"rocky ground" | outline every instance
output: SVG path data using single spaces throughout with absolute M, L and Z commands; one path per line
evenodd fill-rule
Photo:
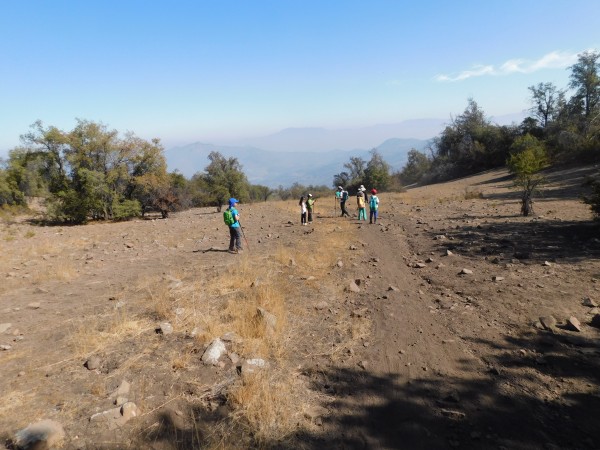
M 377 225 L 336 217 L 328 199 L 318 200 L 315 223 L 302 228 L 295 204 L 271 203 L 240 206 L 247 240 L 243 255 L 227 254 L 227 230 L 215 210 L 194 210 L 175 214 L 172 218 L 70 227 L 40 227 L 21 221 L 2 226 L 0 233 L 0 373 L 0 438 L 8 449 L 28 440 L 27 425 L 45 427 L 61 448 L 339 448 L 591 449 L 600 447 L 597 432 L 600 398 L 599 329 L 592 326 L 600 301 L 600 240 L 588 208 L 580 200 L 582 179 L 598 170 L 588 166 L 551 172 L 544 193 L 535 204 L 536 217 L 520 218 L 518 198 L 505 171 L 495 171 L 452 182 L 410 190 L 403 194 L 381 194 L 381 219 Z

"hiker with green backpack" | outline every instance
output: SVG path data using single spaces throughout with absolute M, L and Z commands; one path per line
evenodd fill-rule
M 229 202 L 229 207 L 223 214 L 225 224 L 229 226 L 230 236 L 229 252 L 234 253 L 238 253 L 242 251 L 241 238 L 241 226 L 239 222 L 239 213 L 235 206 L 240 202 L 234 198 L 230 198 L 228 204 Z

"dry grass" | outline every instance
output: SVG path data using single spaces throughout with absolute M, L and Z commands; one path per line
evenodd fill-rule
M 130 316 L 124 308 L 119 308 L 107 316 L 97 316 L 92 318 L 88 318 L 85 322 L 78 325 L 71 334 L 69 338 L 69 344 L 76 357 L 83 358 L 95 353 L 104 351 L 108 348 L 142 333 L 149 330 L 153 329 L 153 324 L 146 319 Z
M 298 376 L 288 371 L 279 372 L 266 370 L 262 370 L 245 377 L 231 389 L 227 398 L 236 411 L 231 418 L 238 423 L 246 424 L 249 433 L 253 436 L 259 447 L 267 441 L 278 441 L 290 435 L 298 428 L 298 424 L 302 422 L 302 404 L 306 401 L 307 393 L 307 388 Z

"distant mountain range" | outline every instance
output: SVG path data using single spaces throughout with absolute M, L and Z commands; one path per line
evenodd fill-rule
M 170 171 L 177 170 L 189 178 L 195 173 L 203 171 L 208 164 L 208 154 L 213 151 L 217 151 L 227 157 L 236 157 L 241 164 L 250 182 L 275 187 L 282 185 L 286 187 L 296 182 L 306 185 L 331 185 L 334 175 L 344 170 L 343 165 L 349 161 L 350 157 L 361 157 L 366 160 L 370 159 L 369 151 L 376 148 L 395 171 L 401 169 L 407 161 L 407 154 L 412 148 L 423 150 L 432 138 L 440 134 L 448 122 L 438 119 L 418 119 L 392 124 L 385 124 L 353 129 L 330 130 L 323 128 L 289 128 L 268 136 L 226 141 L 217 144 L 197 142 L 182 146 L 166 149 L 165 153 Z M 501 124 L 520 119 L 515 115 L 498 117 L 494 122 Z
M 236 157 L 241 164 L 250 182 L 254 184 L 262 184 L 271 187 L 282 185 L 286 187 L 296 182 L 306 185 L 331 185 L 334 175 L 344 170 L 343 165 L 349 161 L 350 157 L 361 157 L 366 160 L 370 159 L 369 149 L 339 150 L 334 150 L 319 152 L 282 152 L 270 151 L 248 146 L 228 146 L 200 143 L 194 143 L 187 145 L 166 150 L 165 154 L 168 162 L 169 170 L 177 169 L 188 178 L 197 172 L 201 172 L 209 163 L 208 156 L 210 152 L 217 151 L 227 157 Z M 422 149 L 429 141 L 414 139 L 405 139 L 393 138 L 387 140 L 377 147 L 385 160 L 395 169 L 400 169 L 406 162 L 406 155 L 411 148 Z

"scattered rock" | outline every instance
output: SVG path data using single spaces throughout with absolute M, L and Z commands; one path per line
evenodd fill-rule
M 31 303 L 30 303 L 26 306 L 30 309 L 39 309 L 41 307 L 41 303 L 39 302 L 33 302 Z
M 548 267 L 552 265 L 550 262 L 546 261 L 543 261 L 545 262 L 541 265 L 544 266 Z
M 344 265 L 342 260 L 338 260 L 336 264 L 336 265 L 338 268 L 342 268 L 343 266 Z
M 158 329 L 157 332 L 164 335 L 168 335 L 173 333 L 173 326 L 168 322 L 164 322 L 160 324 Z
M 114 400 L 114 404 L 117 406 L 121 406 L 128 402 L 128 398 L 123 396 L 119 396 Z
M 288 262 L 288 264 L 290 267 L 294 267 L 298 265 L 297 264 L 294 258 L 290 258 Z
M 473 271 L 469 269 L 463 268 L 459 273 L 459 274 L 464 275 L 468 275 L 473 274 Z
M 127 402 L 120 407 L 119 407 L 95 414 L 90 417 L 90 421 L 99 423 L 106 426 L 110 430 L 114 430 L 121 427 L 131 419 L 139 414 L 139 410 L 134 402 Z
M 115 398 L 121 396 L 126 396 L 129 394 L 131 385 L 128 381 L 124 380 L 123 379 L 121 383 L 119 386 L 110 396 L 110 398 Z
M 217 338 L 212 341 L 202 356 L 203 363 L 213 365 L 217 365 L 222 355 L 226 353 L 226 348 L 224 343 L 221 339 Z
M 46 419 L 30 425 L 16 433 L 15 438 L 15 443 L 18 448 L 27 449 L 43 449 L 56 448 L 65 437 L 65 433 L 61 424 L 55 421 Z
M 85 367 L 89 370 L 94 370 L 98 369 L 101 365 L 101 360 L 100 358 L 96 356 L 92 356 L 84 363 Z
M 598 307 L 598 304 L 592 299 L 588 297 L 585 297 L 583 300 L 582 304 L 585 306 L 590 307 Z
M 600 314 L 595 314 L 597 315 L 594 315 L 590 323 L 591 325 L 592 326 L 596 328 L 600 328 Z
M 399 288 L 395 286 L 390 285 L 388 288 L 388 291 L 399 291 Z
M 445 255 L 446 256 L 453 256 L 453 252 L 449 250 L 446 250 Z
M 232 332 L 228 332 L 223 335 L 222 335 L 220 339 L 225 342 L 229 342 L 237 344 L 242 343 L 243 341 L 242 337 L 237 334 L 238 333 Z
M 259 307 L 257 309 L 257 315 L 262 321 L 265 325 L 267 333 L 271 334 L 275 332 L 277 325 L 277 320 L 276 316 L 271 313 L 263 308 Z
M 358 248 L 354 245 L 350 245 L 349 248 L 349 250 L 357 250 Z
M 466 414 L 460 411 L 445 409 L 441 409 L 441 413 L 445 416 L 451 418 L 451 419 L 460 420 L 464 419 L 466 416 Z
M 11 345 L 4 344 L 0 344 L 0 351 L 7 351 L 12 349 Z
M 12 326 L 12 323 L 3 323 L 1 324 L 0 325 L 0 334 L 2 334 L 9 330 Z
M 426 266 L 426 264 L 421 262 L 416 262 L 418 263 L 414 263 L 413 266 L 415 268 L 425 268 Z
M 359 286 L 358 286 L 354 280 L 353 280 L 349 282 L 346 288 L 346 291 L 357 293 L 358 293 L 361 291 Z
M 493 276 L 492 279 L 492 281 L 496 282 L 503 281 L 505 278 L 501 276 Z
M 581 326 L 580 322 L 576 317 L 572 316 L 567 319 L 567 328 L 572 331 L 575 331 L 580 332 L 581 330 Z
M 553 316 L 549 315 L 551 316 L 547 316 L 541 317 L 540 316 L 539 321 L 544 328 L 545 329 L 552 332 L 556 331 L 557 320 Z
M 321 301 L 315 305 L 315 309 L 320 310 L 326 309 L 330 306 L 329 305 L 326 301 Z
M 363 361 L 358 362 L 358 366 L 364 370 L 367 370 L 368 366 L 368 362 L 363 360 Z
M 132 402 L 125 402 L 121 407 L 121 414 L 124 420 L 127 421 L 134 417 L 135 417 L 139 414 L 139 410 L 136 404 Z
M 243 376 L 254 373 L 259 370 L 264 369 L 268 367 L 268 363 L 263 359 L 259 358 L 250 359 L 246 360 L 237 366 L 237 370 L 239 375 Z
M 128 243 L 130 242 L 123 244 L 127 247 L 126 248 L 132 249 L 130 248 L 134 248 L 134 244 L 132 243 Z

